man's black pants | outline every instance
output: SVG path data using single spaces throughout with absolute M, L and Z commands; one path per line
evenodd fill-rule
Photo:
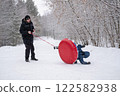
M 30 52 L 31 50 L 31 58 L 35 58 L 35 56 L 34 49 L 35 51 L 34 46 L 33 44 L 25 44 L 26 49 L 25 50 L 25 59 L 29 59 Z

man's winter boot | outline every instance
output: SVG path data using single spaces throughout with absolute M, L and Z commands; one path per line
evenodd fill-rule
M 37 61 L 39 60 L 35 58 L 31 58 L 31 60 Z
M 24 60 L 27 62 L 30 62 L 29 59 Z

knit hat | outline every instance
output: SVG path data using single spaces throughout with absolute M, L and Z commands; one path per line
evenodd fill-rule
M 29 17 L 31 16 L 27 15 L 25 16 L 25 20 L 27 20 L 31 18 Z

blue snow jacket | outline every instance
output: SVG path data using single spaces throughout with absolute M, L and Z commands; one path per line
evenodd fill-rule
M 88 63 L 84 61 L 83 58 L 88 58 L 90 55 L 90 53 L 86 51 L 84 51 L 86 52 L 82 51 L 82 48 L 86 47 L 79 44 L 77 47 L 78 53 L 78 58 L 77 59 L 81 62 L 79 63 L 86 64 Z

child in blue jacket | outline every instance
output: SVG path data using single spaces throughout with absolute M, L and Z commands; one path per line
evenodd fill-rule
M 86 51 L 82 51 L 82 48 L 86 47 L 84 46 L 83 46 L 79 44 L 78 43 L 77 49 L 78 53 L 78 57 L 75 63 L 76 65 L 77 61 L 78 60 L 79 60 L 81 64 L 91 64 L 90 62 L 86 62 L 82 59 L 84 58 L 88 58 L 90 55 L 90 53 Z M 75 43 L 75 45 L 76 45 L 76 44 Z

